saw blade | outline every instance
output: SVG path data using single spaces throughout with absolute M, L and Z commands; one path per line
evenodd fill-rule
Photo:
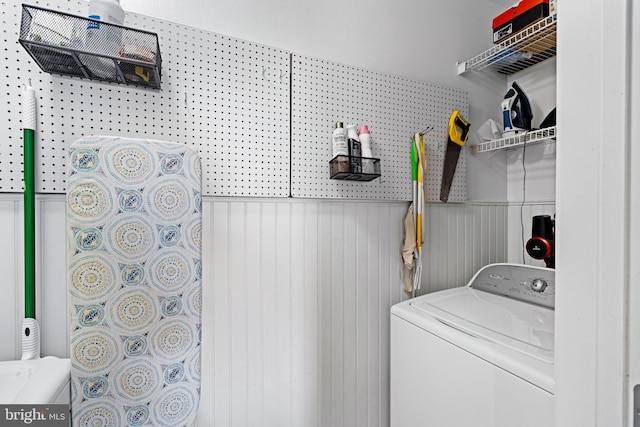
M 446 203 L 448 200 L 450 190 L 461 150 L 461 146 L 450 140 L 448 140 L 445 156 L 440 195 L 440 200 Z
M 450 190 L 458 161 L 461 149 L 465 144 L 468 137 L 471 125 L 460 115 L 459 110 L 455 110 L 450 117 L 448 129 L 448 140 L 445 155 L 441 185 L 440 200 L 446 203 L 448 200 Z

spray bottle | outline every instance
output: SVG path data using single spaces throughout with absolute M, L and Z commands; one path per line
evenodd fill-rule
M 371 146 L 371 137 L 370 132 L 367 125 L 362 125 L 359 129 L 359 136 L 361 144 L 362 158 L 363 156 L 362 165 L 362 171 L 365 173 L 373 173 L 374 169 L 373 160 L 369 160 L 373 157 Z

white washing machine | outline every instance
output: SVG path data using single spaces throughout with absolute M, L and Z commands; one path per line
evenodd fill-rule
M 428 294 L 394 305 L 391 310 L 391 399 L 390 406 L 392 427 L 554 427 L 554 309 L 555 275 L 552 269 L 512 264 L 492 264 L 480 269 L 466 286 Z

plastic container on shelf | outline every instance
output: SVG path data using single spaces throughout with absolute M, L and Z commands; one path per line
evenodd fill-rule
M 90 0 L 89 5 L 89 11 L 88 16 L 92 19 L 118 25 L 123 25 L 124 23 L 125 13 L 118 0 Z M 98 24 L 97 28 L 99 28 Z
M 361 156 L 362 156 L 360 140 L 356 129 L 356 125 L 347 125 L 347 134 L 349 151 L 350 165 L 350 171 L 356 173 L 362 173 L 362 165 Z
M 86 45 L 89 50 L 108 57 L 118 57 L 122 46 L 122 28 L 112 26 L 102 29 L 99 21 L 105 22 L 109 24 L 122 25 L 124 24 L 125 13 L 118 0 L 90 0 L 89 5 L 89 18 L 97 21 L 89 21 L 86 30 Z M 105 78 L 115 78 L 116 72 L 116 65 L 112 59 L 95 56 L 87 60 L 87 65 L 91 72 L 98 77 Z
M 344 128 L 342 122 L 337 122 L 334 130 L 332 134 L 332 153 L 335 160 L 332 164 L 332 173 L 343 172 L 349 172 L 349 151 L 347 137 L 347 132 Z
M 373 173 L 374 167 L 374 163 L 369 159 L 373 158 L 372 150 L 371 145 L 371 137 L 370 132 L 367 125 L 361 125 L 359 131 L 359 136 L 361 145 L 362 163 L 362 171 L 366 173 Z

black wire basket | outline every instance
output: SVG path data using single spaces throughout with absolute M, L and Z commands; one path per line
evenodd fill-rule
M 58 11 L 23 4 L 20 34 L 19 41 L 43 71 L 50 73 L 102 81 L 134 85 L 157 89 L 161 88 L 161 58 L 157 34 L 107 23 L 83 17 L 62 13 Z

